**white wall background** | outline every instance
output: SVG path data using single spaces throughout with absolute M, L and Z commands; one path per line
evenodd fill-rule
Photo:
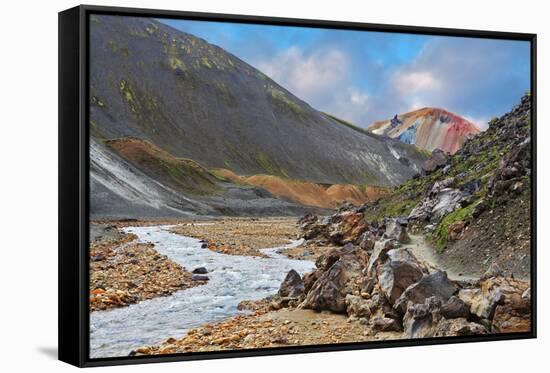
M 56 360 L 57 328 L 57 12 L 79 4 L 75 1 L 35 1 L 4 1 L 0 29 L 0 96 L 0 164 L 2 175 L 0 182 L 0 370 L 5 372 L 28 371 L 68 371 L 74 368 Z M 126 372 L 177 371 L 226 372 L 233 371 L 287 372 L 298 371 L 332 372 L 345 370 L 382 372 L 386 371 L 459 372 L 465 371 L 508 372 L 542 371 L 549 351 L 548 276 L 545 272 L 549 259 L 547 247 L 550 242 L 545 227 L 549 220 L 550 200 L 545 194 L 549 176 L 546 160 L 550 161 L 550 129 L 548 104 L 550 32 L 545 2 L 540 0 L 492 1 L 466 0 L 449 2 L 439 0 L 361 1 L 343 0 L 326 2 L 316 1 L 279 0 L 266 2 L 250 0 L 190 0 L 186 1 L 140 0 L 92 1 L 93 4 L 257 15 L 462 28 L 538 33 L 538 145 L 539 232 L 538 247 L 538 290 L 539 338 L 535 340 L 498 342 L 284 356 L 118 367 L 106 369 Z

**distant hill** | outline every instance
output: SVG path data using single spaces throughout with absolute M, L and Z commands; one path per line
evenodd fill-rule
M 405 143 L 413 144 L 429 151 L 440 149 L 446 152 L 453 154 L 460 149 L 466 140 L 470 136 L 478 134 L 480 130 L 476 125 L 457 115 L 442 109 L 436 108 L 425 108 L 395 116 L 393 119 L 375 122 L 368 127 L 369 131 L 375 134 L 382 135 L 397 139 Z

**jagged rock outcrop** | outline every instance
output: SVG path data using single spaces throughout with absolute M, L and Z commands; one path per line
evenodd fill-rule
M 352 290 L 357 286 L 356 281 L 361 274 L 366 264 L 366 255 L 362 250 L 348 246 L 341 249 L 335 249 L 323 260 L 317 262 L 322 263 L 318 271 L 322 272 L 309 290 L 301 307 L 312 309 L 317 311 L 328 310 L 339 313 L 345 313 L 347 308 L 346 301 L 346 296 L 354 291 Z
M 386 229 L 391 229 L 398 219 L 366 224 L 367 228 L 363 233 L 347 237 L 358 244 L 348 243 L 342 247 L 337 247 L 316 260 L 316 270 L 304 275 L 304 300 L 298 307 L 348 314 L 351 321 L 358 320 L 366 327 L 368 333 L 389 332 L 400 333 L 409 338 L 418 338 L 530 331 L 530 290 L 528 282 L 507 277 L 495 264 L 477 281 L 455 281 L 449 278 L 445 272 L 416 258 L 411 250 L 398 247 L 399 243 L 396 238 L 387 238 Z M 309 215 L 301 225 L 306 233 L 318 230 L 316 224 L 322 224 L 326 233 L 340 229 L 344 217 L 362 213 L 352 207 L 343 207 L 332 216 L 323 219 L 323 223 Z M 399 224 L 406 226 L 404 219 Z

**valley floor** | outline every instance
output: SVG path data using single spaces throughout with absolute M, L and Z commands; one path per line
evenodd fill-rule
M 123 227 L 172 225 L 164 228 L 170 232 L 200 240 L 202 248 L 221 254 L 261 258 L 270 258 L 263 249 L 280 247 L 275 253 L 290 258 L 314 262 L 334 250 L 336 246 L 309 241 L 288 247 L 283 246 L 299 237 L 296 218 L 224 218 L 207 220 L 128 221 L 92 222 L 91 273 L 91 312 L 126 306 L 143 300 L 161 296 L 167 296 L 179 290 L 205 284 L 209 274 L 199 276 L 191 274 L 194 268 L 185 268 L 155 251 L 154 243 L 134 242 L 135 236 L 122 232 Z M 132 350 L 131 355 L 158 354 L 236 349 L 258 348 L 367 341 L 406 338 L 404 331 L 383 325 L 374 332 L 372 325 L 367 325 L 365 319 L 326 311 L 318 312 L 308 309 L 296 308 L 297 304 L 285 303 L 275 298 L 268 298 L 258 301 L 248 301 L 244 298 L 238 308 L 245 312 L 219 321 L 209 322 L 198 327 L 188 329 L 185 335 L 166 335 L 166 340 L 160 344 L 144 346 Z M 444 260 L 427 244 L 422 235 L 411 235 L 411 242 L 403 247 L 409 249 L 421 260 L 448 272 L 449 278 L 456 280 L 467 280 L 481 277 L 477 272 L 468 273 L 454 264 L 447 269 Z

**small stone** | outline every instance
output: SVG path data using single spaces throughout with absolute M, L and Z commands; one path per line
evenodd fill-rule
M 204 267 L 199 267 L 195 268 L 192 272 L 192 273 L 197 274 L 204 274 L 208 273 L 207 269 Z

